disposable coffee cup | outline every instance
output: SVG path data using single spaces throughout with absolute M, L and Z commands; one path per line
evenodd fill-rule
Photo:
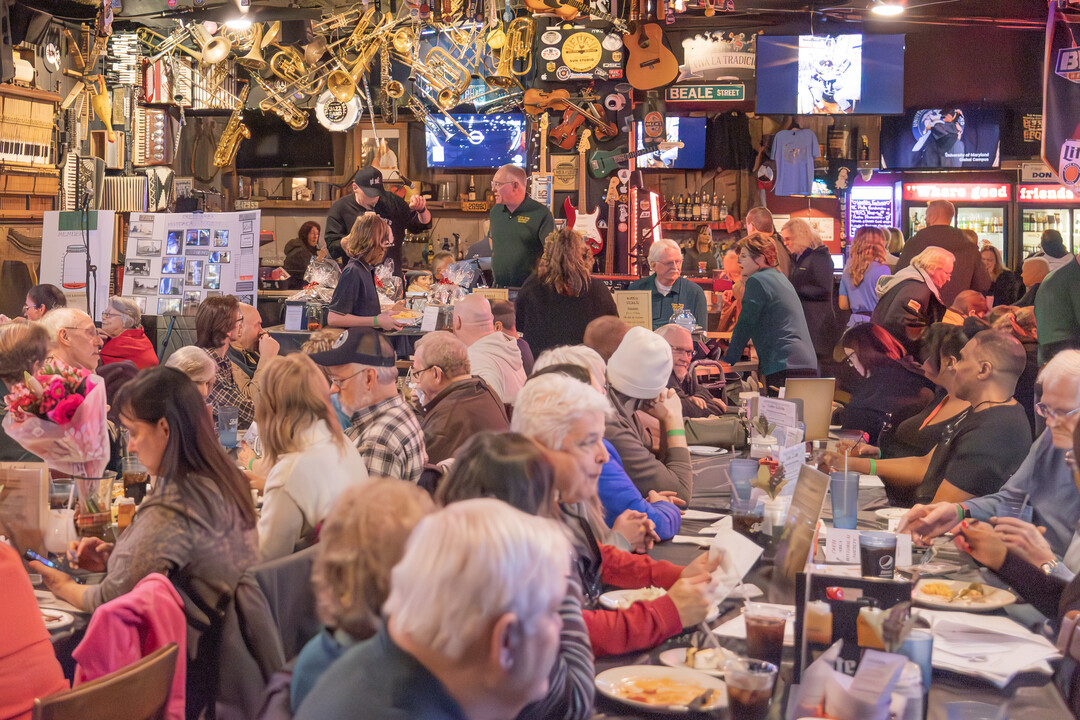
M 860 537 L 860 550 L 861 572 L 863 577 L 886 579 L 894 579 L 896 548 L 897 540 L 895 534 L 883 532 L 861 532 Z

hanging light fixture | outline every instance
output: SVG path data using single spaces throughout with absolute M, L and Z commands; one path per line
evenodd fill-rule
M 874 0 L 870 10 L 874 15 L 885 17 L 895 17 L 904 13 L 905 9 L 903 3 L 899 0 Z

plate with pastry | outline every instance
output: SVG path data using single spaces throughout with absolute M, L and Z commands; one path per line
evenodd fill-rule
M 684 667 L 669 667 L 645 665 L 634 665 L 609 669 L 598 674 L 595 679 L 596 688 L 602 695 L 634 707 L 650 711 L 670 713 L 683 713 L 693 711 L 713 712 L 727 707 L 727 691 L 724 682 L 701 672 Z
M 935 609 L 958 610 L 972 612 L 982 612 L 996 610 L 1015 603 L 1017 598 L 1012 592 L 983 583 L 952 580 L 930 579 L 922 579 L 912 591 L 912 601 L 919 606 Z
M 680 668 L 690 668 L 714 677 L 720 678 L 724 676 L 724 666 L 727 661 L 738 657 L 736 653 L 721 647 L 708 648 L 680 647 L 666 650 L 658 654 L 658 659 L 663 665 Z

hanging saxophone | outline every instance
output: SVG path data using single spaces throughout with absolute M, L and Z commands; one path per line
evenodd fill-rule
M 242 115 L 247 97 L 250 90 L 250 84 L 245 83 L 239 97 L 239 102 L 233 110 L 225 128 L 222 132 L 214 153 L 213 162 L 216 167 L 223 168 L 228 167 L 234 164 L 239 145 L 245 139 L 250 139 L 250 129 L 242 123 Z

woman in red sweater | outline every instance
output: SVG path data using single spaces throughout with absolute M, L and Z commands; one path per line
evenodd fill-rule
M 711 562 L 705 553 L 684 567 L 625 551 L 605 542 L 610 530 L 604 525 L 597 495 L 597 480 L 609 456 L 603 443 L 605 417 L 611 405 L 597 390 L 565 375 L 551 373 L 535 377 L 524 385 L 517 398 L 510 430 L 522 433 L 555 452 L 557 499 L 565 522 L 573 536 L 576 551 L 575 564 L 583 591 L 583 613 L 594 655 L 600 657 L 650 648 L 705 619 L 711 601 L 710 576 L 719 564 L 719 558 Z M 604 584 L 629 589 L 657 586 L 668 592 L 655 600 L 634 603 L 628 609 L 612 610 L 598 609 L 597 600 Z
M 118 296 L 111 296 L 107 308 L 101 314 L 101 333 L 105 342 L 100 352 L 101 360 L 105 364 L 131 360 L 140 370 L 158 365 L 158 359 L 152 343 L 146 336 L 141 324 L 141 312 L 139 306 L 131 299 Z
M 67 689 L 68 685 L 57 660 L 28 576 L 15 550 L 0 541 L 0 607 L 0 718 L 7 720 L 27 720 L 31 718 L 34 699 Z

